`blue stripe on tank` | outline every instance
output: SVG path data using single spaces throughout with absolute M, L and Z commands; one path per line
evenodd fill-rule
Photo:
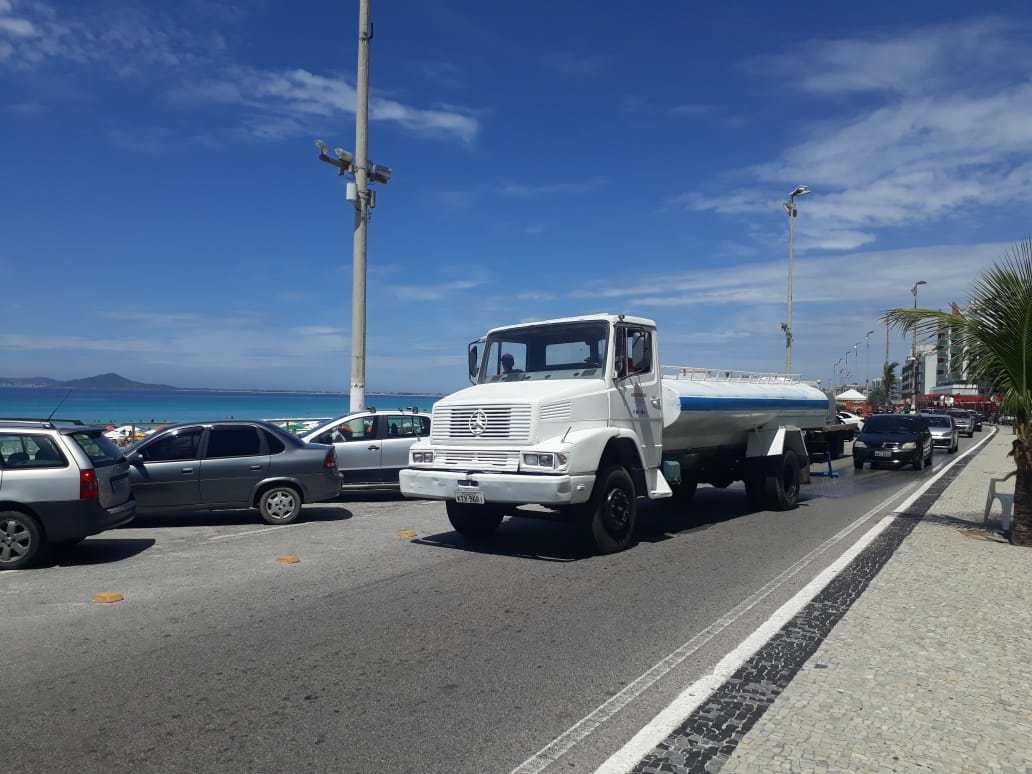
M 781 408 L 800 409 L 827 409 L 829 401 L 818 399 L 790 399 L 739 397 L 722 397 L 680 396 L 680 407 L 682 411 L 713 411 Z

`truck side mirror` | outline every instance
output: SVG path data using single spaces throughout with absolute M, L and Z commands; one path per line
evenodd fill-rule
M 468 354 L 468 372 L 470 381 L 475 383 L 478 367 L 478 348 L 475 342 L 469 345 Z

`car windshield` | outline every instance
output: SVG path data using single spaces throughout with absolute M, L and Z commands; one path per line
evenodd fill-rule
M 539 379 L 600 379 L 604 377 L 609 325 L 603 322 L 581 322 L 531 327 L 499 332 L 488 337 L 477 383 Z
M 963 411 L 957 411 L 955 412 L 950 412 L 950 416 L 954 417 L 954 419 L 959 420 L 966 422 L 970 420 L 970 416 L 967 412 Z
M 122 458 L 123 454 L 119 448 L 99 431 L 90 432 L 74 432 L 68 434 L 77 444 L 89 458 L 93 465 L 97 467 L 114 464 Z
M 933 427 L 950 427 L 951 423 L 949 418 L 945 416 L 930 415 L 926 417 L 929 425 Z
M 891 415 L 873 416 L 865 422 L 864 429 L 864 433 L 909 433 L 917 430 L 917 425 L 912 417 Z

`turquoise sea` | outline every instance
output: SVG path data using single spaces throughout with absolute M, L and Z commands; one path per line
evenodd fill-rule
M 249 419 L 310 418 L 335 417 L 348 413 L 349 395 L 279 392 L 165 391 L 79 391 L 68 394 L 68 390 L 0 388 L 0 417 L 47 417 L 67 394 L 67 398 L 54 416 L 66 419 L 79 419 L 87 423 L 114 424 L 138 423 L 142 424 L 213 420 L 230 418 Z M 380 410 L 414 406 L 428 411 L 439 396 L 392 396 L 367 394 L 366 403 Z

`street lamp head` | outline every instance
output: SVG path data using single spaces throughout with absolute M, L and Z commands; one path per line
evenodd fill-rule
M 874 332 L 874 330 L 869 330 L 865 335 L 865 336 L 869 336 L 873 334 Z
M 325 142 L 320 139 L 315 139 L 315 145 L 321 154 L 326 154 L 327 150 L 327 146 Z
M 806 186 L 798 186 L 791 192 L 790 197 L 796 197 L 805 195 L 811 192 Z
M 929 284 L 925 281 L 921 280 L 916 282 L 912 288 L 911 293 L 916 297 L 917 293 L 917 289 L 919 286 Z
M 354 155 L 342 148 L 338 147 L 334 149 L 334 153 L 338 159 L 346 164 L 351 164 Z

